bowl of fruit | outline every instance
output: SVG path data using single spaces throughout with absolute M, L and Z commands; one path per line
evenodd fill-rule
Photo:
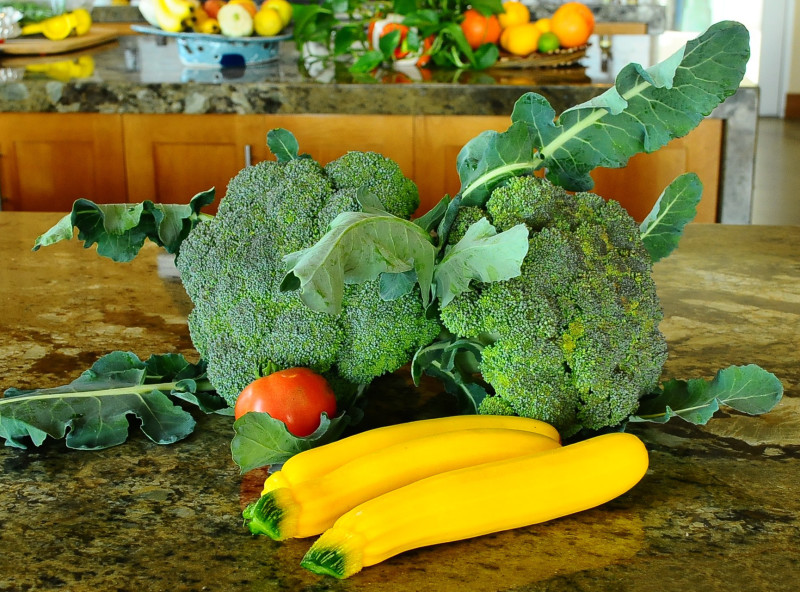
M 289 30 L 292 18 L 292 5 L 286 0 L 266 0 L 259 6 L 252 0 L 140 0 L 139 9 L 149 25 L 131 25 L 135 32 L 175 38 L 181 62 L 186 66 L 199 67 L 239 67 L 275 61 L 279 57 L 280 42 L 293 37 Z

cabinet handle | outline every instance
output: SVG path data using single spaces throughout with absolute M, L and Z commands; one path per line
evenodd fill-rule
M 247 167 L 251 166 L 252 162 L 252 158 L 251 145 L 248 144 L 244 146 L 244 155 L 245 167 Z

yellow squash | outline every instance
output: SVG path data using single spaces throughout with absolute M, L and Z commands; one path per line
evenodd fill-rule
M 538 433 L 498 428 L 476 428 L 448 432 L 413 438 L 360 456 L 317 479 L 304 481 L 290 488 L 284 487 L 269 491 L 245 510 L 243 514 L 253 534 L 265 534 L 277 540 L 318 535 L 333 524 L 338 517 L 359 504 L 387 492 L 432 475 L 464 467 L 552 449 L 560 446 L 558 441 Z
M 285 462 L 282 469 L 270 475 L 266 480 L 262 494 L 279 487 L 290 487 L 305 481 L 318 478 L 359 456 L 418 437 L 458 430 L 477 428 L 500 428 L 527 431 L 541 434 L 560 442 L 559 435 L 555 428 L 544 422 L 528 418 L 509 416 L 477 415 L 461 415 L 455 416 L 415 421 L 373 429 L 315 448 L 297 454 Z
M 313 572 L 343 578 L 409 549 L 462 539 L 543 522 L 600 505 L 628 491 L 644 476 L 648 466 L 648 454 L 643 444 L 636 436 L 625 433 L 612 433 L 547 451 L 447 472 L 417 481 L 367 501 L 341 516 L 314 544 L 300 564 Z

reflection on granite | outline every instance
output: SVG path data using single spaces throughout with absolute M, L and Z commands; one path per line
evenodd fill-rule
M 265 473 L 257 470 L 241 477 L 230 458 L 231 417 L 199 416 L 195 434 L 171 446 L 157 446 L 135 432 L 126 444 L 102 451 L 72 451 L 55 441 L 35 450 L 0 450 L 0 542 L 0 590 L 137 591 L 290 591 L 467 592 L 522 591 L 662 592 L 795 592 L 800 571 L 796 549 L 800 540 L 800 365 L 796 356 L 800 324 L 800 227 L 691 225 L 677 253 L 656 265 L 654 273 L 666 315 L 662 326 L 671 348 L 666 374 L 684 377 L 708 377 L 724 366 L 755 361 L 779 376 L 787 389 L 783 402 L 767 416 L 749 417 L 724 413 L 702 428 L 675 421 L 663 426 L 637 424 L 631 428 L 644 439 L 652 457 L 649 473 L 631 492 L 602 507 L 548 523 L 405 553 L 341 582 L 314 576 L 297 565 L 312 541 L 296 540 L 280 543 L 250 536 L 241 524 L 240 509 L 257 495 Z M 184 320 L 190 304 L 177 282 L 157 277 L 156 248 L 148 246 L 141 257 L 128 264 L 114 263 L 84 250 L 76 240 L 31 252 L 34 238 L 58 219 L 58 214 L 0 212 L 0 331 L 0 388 L 50 386 L 71 380 L 99 356 L 115 349 L 131 350 L 141 356 L 175 351 L 195 359 Z M 399 373 L 383 379 L 373 388 L 365 426 L 410 419 L 444 409 L 449 400 L 433 382 L 412 390 L 407 374 Z

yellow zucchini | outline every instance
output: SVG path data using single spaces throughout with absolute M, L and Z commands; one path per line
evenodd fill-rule
M 471 428 L 499 428 L 520 430 L 543 434 L 560 442 L 560 437 L 555 428 L 544 422 L 533 419 L 512 416 L 476 415 L 455 416 L 408 422 L 369 430 L 295 455 L 285 462 L 282 468 L 269 476 L 266 480 L 262 494 L 279 487 L 289 487 L 301 482 L 317 478 L 358 457 L 370 452 L 417 437 Z
M 555 448 L 561 445 L 555 440 L 539 433 L 498 428 L 476 428 L 448 432 L 413 438 L 360 456 L 317 479 L 302 482 L 290 488 L 284 487 L 269 491 L 243 513 L 249 528 L 255 534 L 265 534 L 277 540 L 318 535 L 331 526 L 337 518 L 360 503 L 407 484 L 446 471 Z
M 636 436 L 626 433 L 611 433 L 551 450 L 438 474 L 412 483 L 367 501 L 344 514 L 314 543 L 301 562 L 302 566 L 316 573 L 343 578 L 409 549 L 462 539 L 543 522 L 600 505 L 628 491 L 644 476 L 648 466 L 648 455 L 644 445 Z

